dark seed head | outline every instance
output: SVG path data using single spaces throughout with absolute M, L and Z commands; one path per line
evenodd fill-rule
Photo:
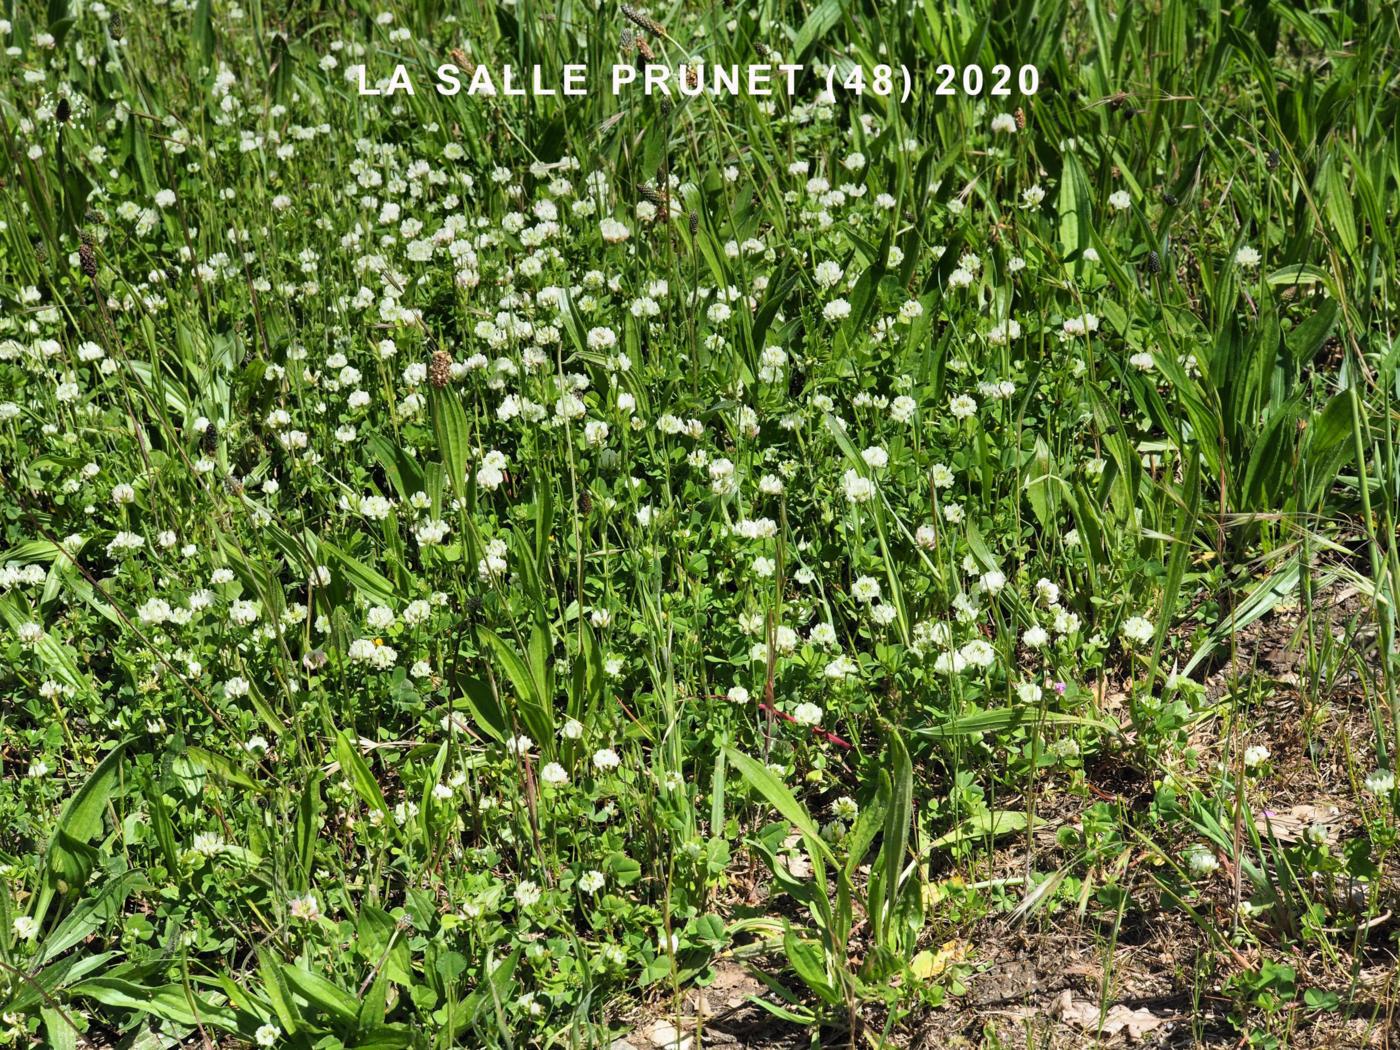
M 219 434 L 217 425 L 211 421 L 206 427 L 201 436 L 200 444 L 201 450 L 205 456 L 213 456 L 217 449 Z
M 66 97 L 60 99 L 55 110 L 55 116 L 57 121 L 61 124 L 66 124 L 71 117 L 72 113 L 70 101 Z
M 469 75 L 474 74 L 475 70 L 475 65 L 461 48 L 455 48 L 449 53 L 457 67 Z
M 658 36 L 664 36 L 665 28 L 658 21 L 628 5 L 624 4 L 620 8 L 621 14 L 639 28 Z
M 440 348 L 432 354 L 428 367 L 428 379 L 432 387 L 436 389 L 441 389 L 447 386 L 451 379 L 452 357 Z
M 92 244 L 85 239 L 78 250 L 81 269 L 84 275 L 90 279 L 96 277 L 98 270 L 97 260 Z
M 693 237 L 698 233 L 699 223 L 699 217 L 697 212 L 691 211 L 688 217 L 688 227 L 690 235 Z
M 1266 158 L 1266 168 L 1271 172 L 1278 169 L 1281 160 L 1279 151 L 1275 149 L 1269 151 Z
M 1168 191 L 1163 193 L 1163 201 L 1169 206 L 1176 206 L 1179 202 L 1179 198 L 1174 194 Z
M 1146 261 L 1146 268 L 1148 273 L 1155 276 L 1161 272 L 1161 264 L 1159 255 L 1157 251 L 1153 250 L 1148 253 Z

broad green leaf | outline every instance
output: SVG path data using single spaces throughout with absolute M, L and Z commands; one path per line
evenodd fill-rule
M 1026 829 L 1027 823 L 1027 814 L 1022 811 L 997 810 L 984 812 L 968 819 L 956 828 L 930 843 L 933 848 L 944 848 L 966 841 L 994 837 Z
M 378 783 L 368 765 L 360 753 L 348 731 L 343 731 L 337 736 L 336 747 L 336 754 L 342 774 L 347 777 L 352 787 L 365 805 L 371 810 L 387 815 L 390 810 Z
M 177 983 L 151 987 L 114 977 L 97 977 L 87 979 L 70 986 L 66 992 L 70 997 L 91 999 L 106 1005 L 132 1011 L 140 1015 L 148 1015 L 173 1024 L 191 1028 L 199 1026 L 212 1027 L 232 1033 L 240 1033 L 239 1016 L 228 1007 L 213 1003 Z
M 292 875 L 293 888 L 303 892 L 309 888 L 315 857 L 315 849 L 320 820 L 321 799 L 320 788 L 323 776 L 317 769 L 308 776 L 298 804 L 294 841 L 298 865 Z
M 808 849 L 816 852 L 829 863 L 834 863 L 834 856 L 820 834 L 819 828 L 803 806 L 767 767 L 741 752 L 726 748 L 725 753 L 729 762 L 741 773 L 751 786 L 791 824 L 799 830 L 807 841 Z
M 118 775 L 124 755 L 132 740 L 128 738 L 119 743 L 109 752 L 65 805 L 60 815 L 46 854 L 48 875 L 38 897 L 33 917 L 41 922 L 64 873 L 90 870 L 89 841 L 101 833 L 109 800 L 118 784 Z
M 121 916 L 123 907 L 130 894 L 149 885 L 141 872 L 129 870 L 106 882 L 96 893 L 76 906 L 43 941 L 38 960 L 40 966 L 45 965 L 92 934 L 115 921 Z
M 459 397 L 450 385 L 439 389 L 431 386 L 429 399 L 434 435 L 453 491 L 460 499 L 467 500 L 466 466 L 470 445 L 470 437 L 467 419 Z
M 291 964 L 283 963 L 280 971 L 288 986 L 305 998 L 314 1009 L 332 1018 L 338 1023 L 353 1024 L 358 1020 L 359 1003 L 354 994 L 334 984 L 319 974 L 313 972 L 301 963 Z
M 538 746 L 549 750 L 554 744 L 552 725 L 551 698 L 545 693 L 545 683 L 535 676 L 538 669 L 527 663 L 513 646 L 491 630 L 482 627 L 479 633 L 497 663 L 502 667 L 516 695 L 520 722 Z
M 802 61 L 808 50 L 842 19 L 842 5 L 840 0 L 822 0 L 809 14 L 795 37 L 793 45 L 794 61 Z
M 319 544 L 319 549 L 330 555 L 331 559 L 336 562 L 354 588 L 373 603 L 394 606 L 396 602 L 396 593 L 393 584 L 385 577 L 339 547 L 323 538 Z

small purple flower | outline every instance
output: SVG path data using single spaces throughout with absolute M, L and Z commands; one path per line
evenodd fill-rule
M 1066 684 L 1062 681 L 1056 681 L 1053 688 L 1057 694 L 1063 696 L 1066 691 Z

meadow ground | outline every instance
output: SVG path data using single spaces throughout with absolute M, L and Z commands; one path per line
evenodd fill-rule
M 1310 12 L 1288 1 L 747 2 L 627 8 L 609 1 L 37 0 L 0 6 L 0 1046 L 84 1047 L 774 1047 L 1388 1046 L 1396 991 L 1400 375 L 1396 336 L 1397 8 L 1348 0 Z M 761 65 L 780 91 L 735 73 Z

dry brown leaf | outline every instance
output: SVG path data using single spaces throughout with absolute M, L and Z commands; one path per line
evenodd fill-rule
M 1317 826 L 1325 836 L 1328 843 L 1335 842 L 1338 835 L 1341 812 L 1336 806 L 1321 804 L 1299 804 L 1282 811 L 1270 810 L 1260 810 L 1255 814 L 1254 823 L 1255 829 L 1262 835 L 1273 835 L 1280 843 L 1291 844 L 1301 840 L 1310 827 Z
M 1101 1012 L 1100 1005 L 1074 999 L 1070 991 L 1066 990 L 1058 997 L 1051 1011 L 1063 1022 L 1084 1031 L 1099 1033 L 1106 1038 L 1112 1038 L 1124 1032 L 1132 1042 L 1141 1040 L 1144 1036 L 1167 1022 L 1167 1019 L 1154 1014 L 1146 1008 L 1131 1009 L 1122 1004 L 1116 1004 Z

